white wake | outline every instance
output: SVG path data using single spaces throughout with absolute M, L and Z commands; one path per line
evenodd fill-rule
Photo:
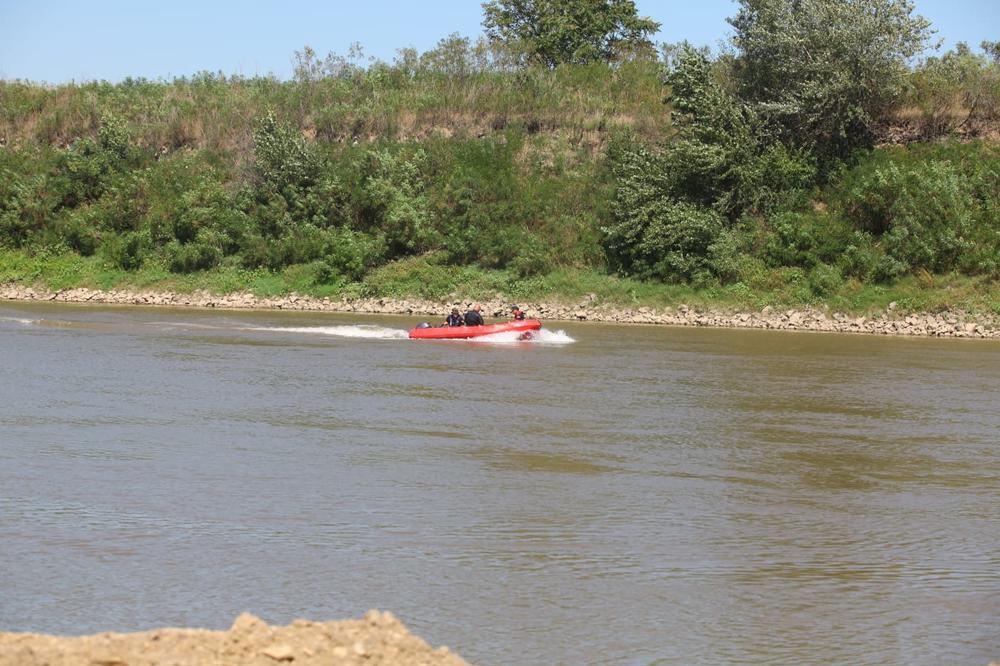
M 269 332 L 297 333 L 309 335 L 320 335 L 347 338 L 374 339 L 408 339 L 408 330 L 371 325 L 340 325 L 336 326 L 287 327 L 247 327 L 242 330 Z M 454 342 L 470 342 L 500 344 L 521 344 L 530 343 L 556 345 L 572 343 L 576 340 L 561 330 L 552 331 L 544 329 L 530 331 L 531 335 L 530 339 L 522 339 L 523 332 L 509 331 L 464 339 L 450 339 L 445 341 Z
M 530 343 L 552 345 L 568 344 L 577 341 L 562 330 L 553 331 L 544 328 L 530 331 L 531 337 L 527 339 L 522 339 L 523 332 L 517 331 L 508 331 L 460 340 L 464 342 L 484 342 L 502 344 L 521 344 Z
M 30 319 L 11 317 L 0 317 L 0 321 L 4 321 L 16 323 L 24 325 L 30 325 L 39 323 L 41 320 L 34 319 Z
M 335 326 L 291 327 L 249 327 L 244 330 L 275 332 L 283 332 L 330 336 L 348 338 L 381 339 L 408 339 L 408 334 L 407 330 L 390 328 L 373 325 L 341 325 Z

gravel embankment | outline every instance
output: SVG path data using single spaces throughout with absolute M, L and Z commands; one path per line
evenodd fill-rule
M 928 313 L 901 313 L 892 303 L 885 311 L 864 316 L 814 309 L 788 310 L 781 311 L 768 307 L 758 312 L 730 312 L 713 309 L 695 309 L 685 305 L 657 310 L 646 307 L 631 309 L 602 304 L 592 294 L 575 304 L 520 303 L 529 317 L 550 321 L 586 321 L 662 325 L 743 328 L 965 338 L 1000 338 L 1000 315 L 976 315 L 960 312 Z M 467 300 L 440 302 L 418 299 L 333 299 L 294 295 L 270 298 L 259 298 L 251 294 L 242 293 L 219 296 L 204 292 L 184 294 L 121 290 L 103 291 L 80 288 L 52 292 L 14 285 L 1 285 L 0 299 L 31 301 L 75 302 L 231 309 L 274 309 L 300 311 L 345 312 L 413 315 L 439 324 L 452 307 L 467 308 L 471 303 Z M 507 316 L 510 303 L 499 296 L 482 302 L 485 315 L 502 318 Z

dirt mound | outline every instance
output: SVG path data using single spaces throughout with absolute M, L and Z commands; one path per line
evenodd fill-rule
M 360 620 L 321 622 L 298 620 L 285 627 L 271 627 L 255 616 L 245 613 L 239 616 L 228 631 L 168 628 L 128 634 L 108 633 L 77 637 L 64 637 L 22 633 L 0 633 L 0 666 L 162 666 L 229 665 L 292 666 L 325 665 L 461 666 L 467 663 L 444 647 L 433 649 L 424 641 L 410 633 L 404 625 L 390 613 L 372 610 Z

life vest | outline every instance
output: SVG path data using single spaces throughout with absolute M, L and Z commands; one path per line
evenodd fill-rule
M 514 320 L 525 320 L 526 315 L 523 311 L 519 310 L 514 310 L 512 314 Z
M 456 327 L 457 326 L 463 326 L 465 322 L 461 315 L 454 314 L 450 314 L 447 318 L 447 322 L 448 326 Z

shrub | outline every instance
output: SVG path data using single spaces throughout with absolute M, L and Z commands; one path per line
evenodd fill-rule
M 266 266 L 268 261 L 268 248 L 269 244 L 268 240 L 258 234 L 251 233 L 243 238 L 239 253 L 240 262 L 245 268 L 252 269 L 256 269 Z
M 19 247 L 28 244 L 32 234 L 43 228 L 51 215 L 53 202 L 46 196 L 45 177 L 40 175 L 25 176 L 3 168 L 0 172 L 0 246 Z
M 101 117 L 101 122 L 98 132 L 98 145 L 110 158 L 118 160 L 126 160 L 130 155 L 132 147 L 132 140 L 126 124 L 120 117 L 105 111 Z
M 56 219 L 51 226 L 51 236 L 55 239 L 84 256 L 92 256 L 96 251 L 100 242 L 100 238 L 93 222 L 92 215 L 87 211 L 74 211 L 73 213 Z
M 723 219 L 715 212 L 692 204 L 659 199 L 643 209 L 627 215 L 608 235 L 608 245 L 623 265 L 641 277 L 650 277 L 670 282 L 690 280 L 700 273 L 711 273 L 712 267 L 709 257 L 709 250 L 723 229 Z M 634 238 L 638 241 L 634 243 L 628 242 Z
M 359 280 L 368 269 L 381 261 L 385 253 L 384 243 L 375 237 L 348 229 L 343 228 L 327 232 L 324 248 L 324 260 L 327 265 L 338 274 L 352 280 Z
M 183 244 L 190 242 L 199 236 L 204 243 L 206 233 L 212 233 L 212 242 L 225 254 L 232 254 L 238 249 L 244 237 L 249 231 L 249 223 L 247 215 L 236 205 L 234 198 L 214 175 L 210 174 L 203 177 L 188 191 L 182 194 L 171 224 L 172 237 Z
M 105 239 L 101 245 L 101 251 L 106 260 L 116 267 L 125 270 L 135 270 L 142 266 L 146 251 L 146 239 L 139 232 L 129 232 L 119 235 L 112 235 Z
M 321 163 L 316 152 L 293 127 L 278 122 L 273 111 L 268 111 L 258 123 L 253 133 L 254 151 L 254 172 L 265 187 L 274 191 L 281 191 L 287 188 L 305 188 L 313 184 L 321 169 Z
M 369 228 L 377 228 L 385 237 L 391 257 L 422 252 L 432 248 L 441 242 L 440 236 L 434 224 L 434 217 L 428 205 L 423 174 L 426 156 L 422 149 L 417 149 L 407 156 L 404 152 L 393 153 L 385 149 L 373 149 L 366 155 L 362 169 L 362 214 Z
M 763 249 L 763 257 L 769 266 L 799 266 L 807 269 L 823 263 L 835 263 L 846 248 L 851 237 L 851 231 L 847 223 L 836 216 L 819 213 L 786 212 L 777 215 L 769 220 L 770 232 L 767 234 Z
M 61 205 L 68 207 L 74 207 L 84 203 L 96 201 L 103 193 L 107 186 L 109 177 L 114 173 L 113 162 L 109 155 L 104 151 L 90 137 L 75 142 L 66 150 L 61 153 L 57 166 L 57 172 L 52 184 L 60 195 Z
M 856 278 L 862 282 L 869 282 L 880 272 L 880 268 L 884 255 L 875 245 L 872 236 L 868 232 L 855 231 L 844 249 L 838 262 L 838 266 L 844 276 Z M 883 273 L 881 277 L 888 277 Z
M 813 294 L 820 297 L 826 297 L 834 294 L 842 287 L 844 282 L 842 274 L 838 268 L 825 263 L 820 263 L 812 268 L 808 275 L 808 283 Z
M 734 282 L 739 278 L 741 258 L 745 255 L 746 246 L 745 237 L 735 229 L 724 229 L 709 247 L 709 259 L 712 272 L 723 284 Z
M 217 246 L 202 242 L 195 242 L 184 244 L 175 241 L 168 244 L 165 248 L 169 269 L 176 273 L 188 273 L 208 269 L 216 265 L 222 259 L 222 252 Z
M 142 227 L 148 210 L 148 183 L 143 172 L 130 172 L 117 176 L 109 182 L 106 190 L 93 206 L 93 219 L 99 228 L 117 233 L 138 230 Z
M 789 149 L 781 144 L 775 143 L 766 147 L 760 155 L 753 160 L 752 173 L 745 184 L 747 207 L 757 213 L 766 215 L 778 211 L 798 209 L 808 204 L 808 193 L 817 181 L 818 176 L 817 167 L 814 159 L 802 150 Z
M 954 163 L 936 160 L 922 161 L 904 161 L 879 159 L 877 164 L 850 177 L 846 211 L 862 229 L 880 237 L 885 253 L 909 270 L 921 268 L 945 273 L 957 267 L 962 254 L 973 248 L 976 204 L 968 183 Z

